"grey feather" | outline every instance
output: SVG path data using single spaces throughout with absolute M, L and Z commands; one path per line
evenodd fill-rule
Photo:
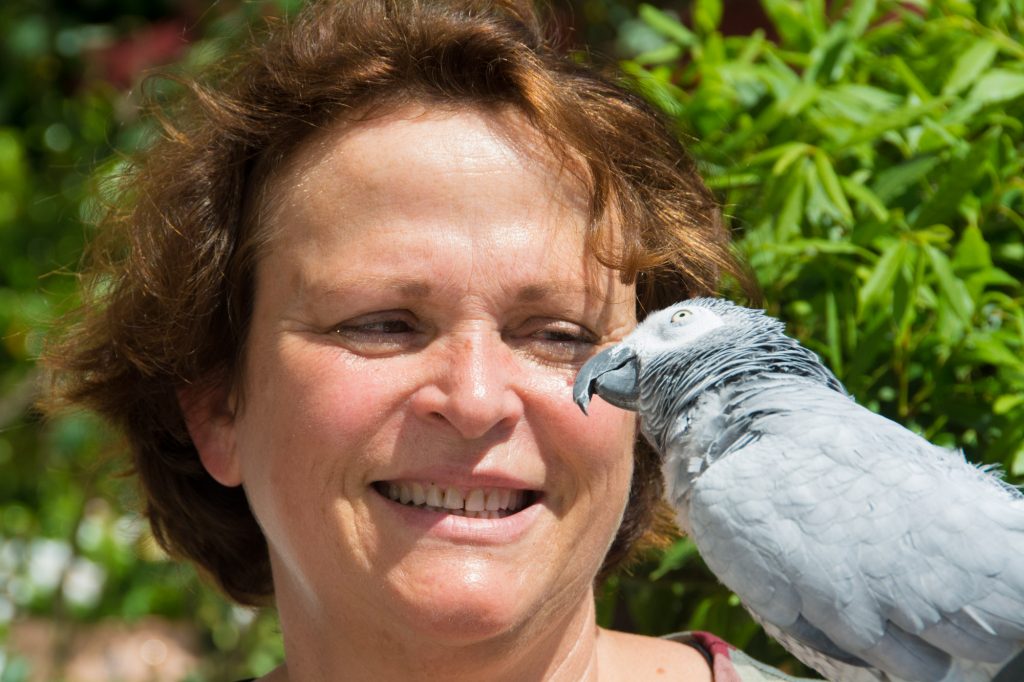
M 784 334 L 782 324 L 758 312 L 716 299 L 694 299 L 651 314 L 628 338 L 583 368 L 573 392 L 582 408 L 602 387 L 601 373 L 614 355 L 616 404 L 639 412 L 642 432 L 662 456 L 668 498 L 709 567 L 769 631 L 807 663 L 836 681 L 977 682 L 992 680 L 1002 665 L 1024 650 L 1024 495 L 991 472 L 968 463 L 961 453 L 937 447 L 899 425 L 856 404 L 818 357 Z M 637 386 L 623 384 L 625 358 L 633 358 Z

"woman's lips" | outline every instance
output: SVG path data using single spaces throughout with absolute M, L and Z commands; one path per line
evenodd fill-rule
M 514 514 L 536 502 L 540 495 L 537 491 L 497 487 L 482 487 L 468 488 L 457 486 L 444 486 L 431 482 L 397 480 L 375 482 L 373 488 L 390 500 L 401 504 L 436 512 L 485 519 L 503 518 Z
M 497 545 L 513 542 L 522 536 L 540 515 L 544 508 L 540 503 L 542 495 L 539 491 L 498 487 L 466 488 L 455 486 L 444 486 L 425 481 L 396 480 L 375 482 L 372 487 L 383 499 L 385 505 L 402 519 L 403 525 L 414 529 L 426 536 L 461 543 Z

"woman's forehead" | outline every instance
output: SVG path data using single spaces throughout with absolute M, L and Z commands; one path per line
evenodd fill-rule
M 325 193 L 350 199 L 350 203 L 374 201 L 381 194 L 407 193 L 407 200 L 428 200 L 434 189 L 431 185 L 449 180 L 460 185 L 468 195 L 487 183 L 487 176 L 516 170 L 522 178 L 528 178 L 537 186 L 536 204 L 556 202 L 568 211 L 588 215 L 593 197 L 584 162 L 568 150 L 557 147 L 532 126 L 524 115 L 510 109 L 484 109 L 480 107 L 429 106 L 417 103 L 334 124 L 303 141 L 274 168 L 264 174 L 256 213 L 259 231 L 268 230 L 270 238 L 282 222 L 281 218 L 314 205 Z M 430 176 L 431 183 L 420 182 L 422 176 Z
M 450 107 L 430 108 L 417 103 L 353 123 L 347 123 L 322 131 L 295 153 L 281 180 L 307 184 L 316 176 L 343 174 L 364 183 L 390 183 L 407 168 L 461 174 L 460 181 L 471 181 L 473 173 L 488 173 L 505 166 L 517 166 L 550 182 L 557 179 L 561 190 L 572 189 L 582 193 L 585 188 L 554 148 L 522 115 L 512 111 L 483 110 L 477 107 L 455 108 Z
M 427 264 L 447 262 L 447 272 L 505 280 L 511 288 L 576 284 L 610 294 L 608 273 L 589 255 L 586 236 L 589 224 L 587 187 L 548 150 L 540 135 L 521 118 L 500 120 L 479 110 L 423 110 L 400 111 L 321 136 L 269 184 L 277 205 L 268 224 L 270 234 L 260 259 L 269 267 L 290 269 L 302 289 L 335 287 L 343 267 L 348 275 L 381 280 L 394 277 L 396 270 L 408 274 Z M 481 264 L 471 270 L 462 269 L 465 259 Z

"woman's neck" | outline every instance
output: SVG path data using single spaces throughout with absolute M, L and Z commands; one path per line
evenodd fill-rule
M 588 597 L 562 621 L 547 619 L 542 623 L 532 623 L 498 637 L 466 644 L 438 641 L 414 632 L 404 635 L 399 629 L 375 630 L 366 623 L 355 623 L 342 617 L 323 622 L 289 601 L 278 605 L 282 631 L 285 635 L 286 663 L 262 679 L 268 681 L 334 682 L 348 680 L 371 680 L 408 682 L 443 679 L 480 679 L 515 682 L 526 679 L 550 682 L 594 682 L 598 681 L 598 638 L 593 599 Z

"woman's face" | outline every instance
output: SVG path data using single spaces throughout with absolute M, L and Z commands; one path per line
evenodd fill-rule
M 550 158 L 541 139 L 519 119 L 464 111 L 405 110 L 341 130 L 324 132 L 271 181 L 265 218 L 271 239 L 259 264 L 241 408 L 229 423 L 224 457 L 203 457 L 211 470 L 224 483 L 242 483 L 270 546 L 278 602 L 301 609 L 307 618 L 345 621 L 365 629 L 466 642 L 515 632 L 538 618 L 550 622 L 590 608 L 591 583 L 623 514 L 632 472 L 633 416 L 598 401 L 585 417 L 571 400 L 571 386 L 581 364 L 597 350 L 619 340 L 635 326 L 634 291 L 583 253 L 586 198 L 578 181 Z

